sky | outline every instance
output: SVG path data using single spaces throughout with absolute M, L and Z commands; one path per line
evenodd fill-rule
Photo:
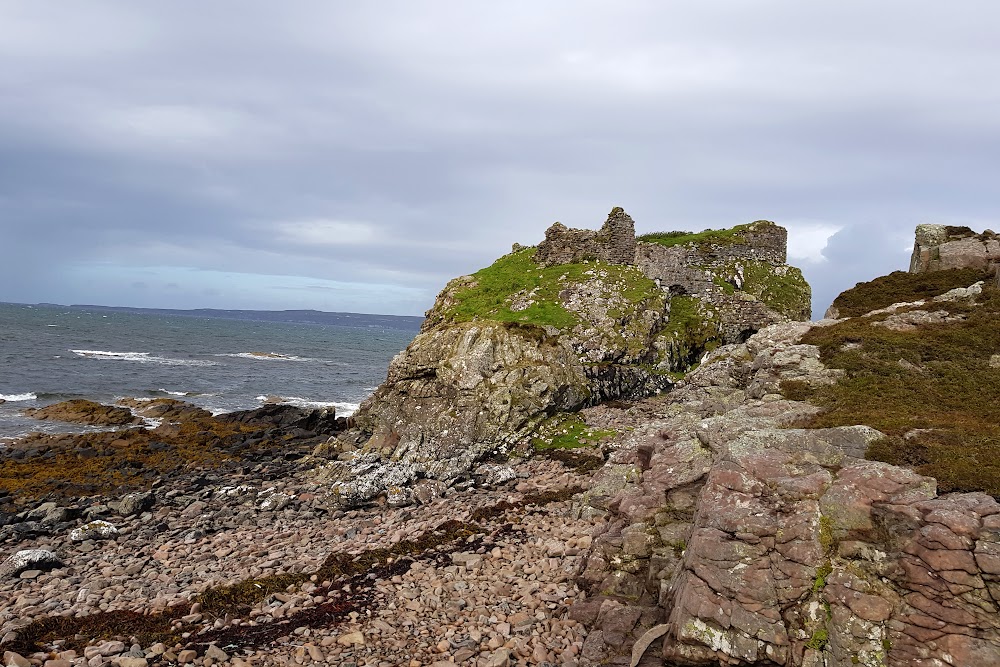
M 994 2 L 663 0 L 434 1 L 176 0 L 169 2 L 0 0 L 0 301 L 74 303 L 175 308 L 311 309 L 422 315 L 448 280 L 486 266 L 516 243 L 536 244 L 552 222 L 597 229 L 613 206 L 623 206 L 640 232 L 720 228 L 768 218 L 789 229 L 789 259 L 812 283 L 817 318 L 841 290 L 890 271 L 907 269 L 916 224 L 937 223 L 1000 229 L 1000 39 L 1000 5 Z

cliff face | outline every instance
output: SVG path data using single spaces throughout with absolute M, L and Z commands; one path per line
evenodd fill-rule
M 632 218 L 616 207 L 599 231 L 568 229 L 556 222 L 538 247 L 519 247 L 480 272 L 452 280 L 441 293 L 414 342 L 392 361 L 387 380 L 354 415 L 358 428 L 352 435 L 380 467 L 369 490 L 359 495 L 346 486 L 344 496 L 365 500 L 380 492 L 378 477 L 402 486 L 422 476 L 451 482 L 468 473 L 475 462 L 494 452 L 524 451 L 530 435 L 548 417 L 612 399 L 636 399 L 662 391 L 715 345 L 742 340 L 765 325 L 809 316 L 809 290 L 797 269 L 785 266 L 785 231 L 773 223 L 759 222 L 722 232 L 671 238 L 669 244 L 636 240 Z M 359 472 L 346 466 L 330 474 L 346 482 Z

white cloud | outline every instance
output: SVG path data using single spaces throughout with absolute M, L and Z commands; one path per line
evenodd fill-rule
M 826 261 L 823 251 L 831 237 L 842 229 L 844 225 L 836 225 L 828 223 L 810 222 L 788 222 L 783 224 L 788 231 L 788 257 L 790 263 L 803 262 L 817 263 Z

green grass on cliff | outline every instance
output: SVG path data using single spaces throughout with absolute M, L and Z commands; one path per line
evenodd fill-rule
M 722 341 L 717 313 L 697 297 L 685 296 L 676 296 L 670 299 L 670 310 L 667 325 L 659 334 L 670 350 L 673 361 L 671 371 L 685 372 L 697 364 L 704 354 L 718 346 Z
M 708 229 L 698 233 L 686 232 L 654 232 L 638 236 L 637 241 L 657 244 L 669 247 L 681 245 L 695 245 L 702 246 L 735 244 L 743 241 L 743 234 L 753 223 L 739 225 L 729 229 L 715 230 Z
M 871 325 L 878 318 L 853 318 L 829 327 L 813 328 L 801 342 L 819 346 L 824 365 L 846 370 L 845 376 L 835 385 L 812 390 L 798 383 L 784 383 L 783 390 L 789 397 L 808 400 L 827 409 L 807 425 L 814 427 L 866 424 L 886 433 L 888 437 L 870 446 L 868 458 L 914 467 L 919 473 L 936 477 L 941 491 L 984 491 L 1000 498 L 1000 369 L 990 365 L 991 356 L 1000 354 L 1000 290 L 987 286 L 977 305 L 958 303 L 935 304 L 931 307 L 966 317 L 963 321 L 923 326 L 914 331 L 894 331 Z M 930 276 L 937 292 L 973 282 L 967 275 L 955 272 L 950 277 L 958 283 L 943 284 L 949 276 Z M 893 301 L 914 301 L 929 283 L 914 281 L 914 292 L 895 291 Z M 875 281 L 854 289 L 856 294 L 875 293 Z
M 975 269 L 955 269 L 951 270 L 915 274 L 899 271 L 862 283 L 842 293 L 834 300 L 833 305 L 839 312 L 839 317 L 856 317 L 878 309 L 884 308 L 896 303 L 911 302 L 936 296 L 957 287 L 966 287 L 980 280 L 985 280 L 990 277 L 982 271 Z
M 541 268 L 533 259 L 536 249 L 532 247 L 513 252 L 499 259 L 491 265 L 473 274 L 471 284 L 455 289 L 453 305 L 441 315 L 453 321 L 489 320 L 556 327 L 560 329 L 573 328 L 580 319 L 561 304 L 559 293 L 571 284 L 585 282 L 594 278 L 594 272 L 599 271 L 605 275 L 604 282 L 622 286 L 621 295 L 630 303 L 641 304 L 660 293 L 654 282 L 633 267 L 612 265 L 597 261 L 577 264 L 563 264 Z M 531 304 L 521 310 L 511 309 L 519 299 Z
M 743 290 L 760 300 L 770 308 L 794 320 L 808 320 L 811 315 L 811 288 L 798 268 L 787 266 L 774 266 L 767 262 L 748 260 L 743 260 L 740 264 L 743 268 Z
M 536 450 L 567 449 L 572 449 L 597 445 L 601 440 L 615 435 L 616 431 L 589 427 L 579 415 L 574 413 L 560 413 L 548 419 L 540 425 L 531 439 L 532 445 Z

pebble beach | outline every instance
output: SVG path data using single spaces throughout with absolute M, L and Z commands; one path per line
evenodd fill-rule
M 60 565 L 46 571 L 29 567 L 0 581 L 0 631 L 5 649 L 5 665 L 146 667 L 150 665 L 278 665 L 323 663 L 350 666 L 371 665 L 578 665 L 586 631 L 571 611 L 585 596 L 573 582 L 594 524 L 575 509 L 571 496 L 587 478 L 555 461 L 535 458 L 514 464 L 516 479 L 497 489 L 450 489 L 425 504 L 396 508 L 383 505 L 348 511 L 338 511 L 328 488 L 313 481 L 307 464 L 276 465 L 237 476 L 205 474 L 138 496 L 140 502 L 94 502 L 73 522 L 66 520 L 73 510 L 51 503 L 39 505 L 26 520 L 0 529 L 2 554 L 41 549 L 57 555 Z M 284 577 L 297 581 L 246 604 L 235 602 L 226 610 L 200 602 L 211 592 Z M 348 577 L 322 579 L 323 564 L 334 554 L 344 562 L 373 552 L 384 557 L 376 566 Z M 93 621 L 118 614 L 140 617 L 113 639 L 96 639 Z M 44 619 L 73 619 L 75 634 L 56 638 L 34 635 Z M 449 532 L 459 535 L 430 548 L 394 557 L 392 548 Z M 88 526 L 108 523 L 107 536 L 72 534 L 67 525 Z

